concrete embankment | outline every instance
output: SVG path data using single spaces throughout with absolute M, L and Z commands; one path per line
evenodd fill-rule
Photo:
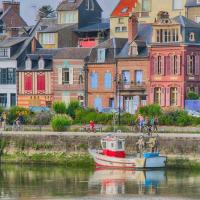
M 68 132 L 66 133 L 44 132 L 3 132 L 1 135 L 1 140 L 6 142 L 4 150 L 4 156 L 2 157 L 2 161 L 7 162 L 42 163 L 43 162 L 57 164 L 55 163 L 62 164 L 70 163 L 70 159 L 74 161 L 71 165 L 75 165 L 77 159 L 80 165 L 93 165 L 87 153 L 87 148 L 100 148 L 100 140 L 103 135 L 108 135 L 105 133 L 72 133 Z M 164 134 L 159 134 L 159 148 L 161 153 L 166 155 L 170 158 L 173 158 L 170 166 L 178 165 L 177 159 L 182 160 L 192 160 L 196 163 L 200 162 L 200 134 L 177 134 L 168 133 Z M 136 148 L 135 144 L 140 134 L 126 133 L 116 133 L 120 137 L 125 138 L 126 142 L 126 152 L 129 154 L 136 152 Z

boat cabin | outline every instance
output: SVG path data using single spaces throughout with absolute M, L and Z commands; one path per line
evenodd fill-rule
M 125 158 L 126 154 L 125 153 L 125 139 L 118 138 L 113 136 L 108 136 L 106 137 L 101 140 L 101 144 L 103 152 L 103 156 L 104 155 L 111 157 Z

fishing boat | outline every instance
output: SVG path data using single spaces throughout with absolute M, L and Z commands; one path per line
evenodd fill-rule
M 156 139 L 152 138 L 149 139 L 150 143 L 153 141 L 155 145 L 151 145 L 152 152 L 141 152 L 143 148 L 144 141 L 142 137 L 140 137 L 137 143 L 139 147 L 140 151 L 140 153 L 138 153 L 135 155 L 130 156 L 126 155 L 125 148 L 125 139 L 117 137 L 118 136 L 113 135 L 109 135 L 101 139 L 101 145 L 102 149 L 101 150 L 93 149 L 89 149 L 89 153 L 93 158 L 95 162 L 97 167 L 110 168 L 108 167 L 115 168 L 128 168 L 139 169 L 158 168 L 162 168 L 166 167 L 167 156 L 160 155 L 160 152 L 155 150 Z

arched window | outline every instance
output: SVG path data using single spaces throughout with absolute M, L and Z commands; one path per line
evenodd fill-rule
M 191 32 L 189 35 L 189 40 L 191 41 L 195 41 L 195 36 L 194 32 Z

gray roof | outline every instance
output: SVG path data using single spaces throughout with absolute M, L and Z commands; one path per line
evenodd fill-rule
M 105 63 L 111 63 L 115 62 L 116 55 L 121 51 L 125 44 L 126 44 L 127 40 L 126 38 L 111 38 L 113 39 L 109 39 L 103 42 L 94 48 L 92 50 L 89 58 L 89 62 L 92 63 L 97 63 L 98 55 L 98 49 L 104 48 L 105 50 L 106 48 L 106 54 Z
M 64 29 L 68 27 L 70 27 L 70 28 L 75 26 L 75 24 L 53 24 L 55 25 L 51 25 L 44 29 L 43 30 L 39 30 L 38 32 L 43 33 L 54 33 Z
M 0 42 L 0 47 L 3 48 L 8 48 L 13 46 L 17 44 L 25 41 L 28 37 L 12 37 L 8 38 Z
M 37 50 L 37 54 L 47 55 L 50 54 L 55 58 L 53 59 L 83 59 L 87 58 L 90 54 L 91 50 L 91 48 L 84 48 L 72 47 L 68 47 L 66 48 L 50 49 L 39 49 Z
M 75 32 L 80 32 L 78 33 L 83 32 L 98 32 L 108 30 L 110 29 L 110 23 L 97 23 L 99 24 L 95 24 L 87 26 L 77 29 L 75 29 Z
M 199 7 L 200 5 L 200 3 L 197 3 L 197 0 L 187 0 L 186 3 L 185 7 Z
M 174 17 L 176 18 L 172 18 L 183 27 L 188 28 L 200 28 L 200 24 L 193 21 L 183 16 L 179 15 L 179 16 Z
M 66 11 L 77 10 L 79 6 L 80 6 L 83 1 L 84 0 L 75 0 L 75 3 L 71 3 L 67 1 L 69 0 L 65 0 L 63 1 L 58 5 L 57 10 L 58 11 Z
M 134 39 L 139 42 L 139 41 L 144 42 L 148 43 L 147 44 L 151 43 L 152 37 L 152 30 L 153 32 L 152 25 L 150 24 L 139 24 L 138 27 L 138 33 L 136 38 Z

